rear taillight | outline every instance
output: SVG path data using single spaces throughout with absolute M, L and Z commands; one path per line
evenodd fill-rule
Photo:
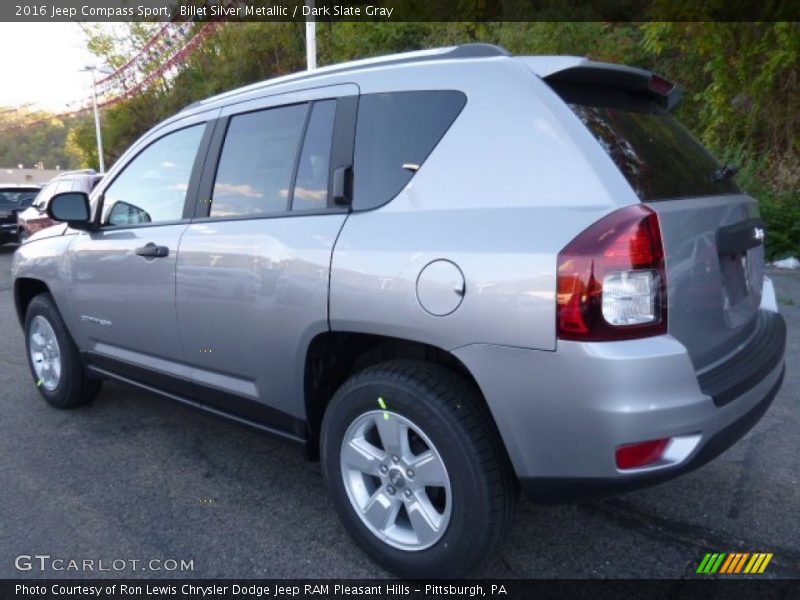
M 560 339 L 587 341 L 602 341 L 628 339 L 664 334 L 667 330 L 666 277 L 659 222 L 656 213 L 643 205 L 635 205 L 614 212 L 587 228 L 563 249 L 558 257 L 557 286 L 557 334 Z

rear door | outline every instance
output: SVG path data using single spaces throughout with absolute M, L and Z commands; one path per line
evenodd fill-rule
M 177 269 L 177 313 L 179 330 L 198 399 L 249 419 L 254 419 L 299 438 L 304 434 L 302 421 L 304 407 L 295 400 L 302 383 L 306 349 L 312 337 L 328 329 L 328 293 L 331 252 L 348 210 L 333 201 L 333 176 L 352 165 L 352 141 L 358 89 L 355 85 L 341 85 L 249 101 L 222 110 L 204 172 L 196 215 L 181 241 Z
M 760 303 L 764 272 L 763 227 L 755 200 L 741 192 L 730 176 L 713 157 L 673 116 L 651 97 L 645 94 L 596 84 L 550 83 L 598 141 L 626 178 L 641 200 L 658 213 L 666 256 L 669 332 L 686 346 L 697 370 L 707 366 L 735 350 L 753 332 Z

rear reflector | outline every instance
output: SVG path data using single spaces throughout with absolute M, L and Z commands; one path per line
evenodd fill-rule
M 670 438 L 619 446 L 616 451 L 616 464 L 619 469 L 631 469 L 648 465 L 660 459 L 663 455 L 670 441 Z

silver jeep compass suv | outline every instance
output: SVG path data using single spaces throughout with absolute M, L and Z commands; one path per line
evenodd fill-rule
M 65 224 L 33 235 L 14 255 L 14 292 L 34 378 L 44 399 L 62 409 L 91 401 L 105 377 L 120 380 L 296 442 L 313 459 L 319 457 L 332 502 L 353 537 L 381 566 L 408 577 L 465 575 L 500 542 L 510 525 L 518 487 L 545 502 L 649 484 L 700 466 L 736 441 L 764 414 L 782 382 L 786 330 L 769 280 L 764 276 L 763 227 L 755 200 L 739 191 L 730 175 L 669 113 L 679 97 L 675 85 L 647 71 L 571 57 L 513 57 L 495 46 L 468 45 L 350 63 L 252 85 L 190 106 L 144 135 L 118 161 L 89 198 L 78 191 L 56 195 L 49 215 Z

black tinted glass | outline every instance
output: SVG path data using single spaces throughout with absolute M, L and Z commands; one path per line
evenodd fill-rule
M 328 179 L 333 131 L 336 108 L 336 102 L 332 100 L 314 103 L 309 121 L 301 155 L 293 195 L 292 210 L 323 209 L 327 207 L 328 193 Z
M 39 189 L 28 189 L 22 188 L 20 189 L 10 189 L 0 190 L 0 204 L 10 206 L 29 206 L 39 192 Z
M 29 192 L 21 192 L 18 199 L 20 205 L 26 207 L 31 206 L 38 193 L 37 191 L 33 191 Z
M 354 207 L 358 209 L 372 208 L 386 203 L 399 193 L 412 178 L 417 167 L 421 166 L 466 104 L 466 95 L 456 91 L 421 91 L 363 95 L 360 99 L 357 118 L 354 165 Z
M 306 117 L 307 105 L 301 104 L 266 110 L 235 116 L 230 121 L 221 155 L 212 197 L 211 217 L 219 218 L 270 213 L 286 210 L 289 200 L 289 192 L 299 143 Z
M 714 173 L 721 167 L 717 160 L 667 111 L 643 95 L 602 88 L 593 88 L 572 84 L 556 84 L 554 88 L 599 142 L 621 171 L 641 199 L 645 201 L 739 193 L 739 189 L 731 178 L 715 182 Z
M 18 205 L 18 192 L 12 192 L 0 191 L 0 206 L 7 207 L 13 207 Z

